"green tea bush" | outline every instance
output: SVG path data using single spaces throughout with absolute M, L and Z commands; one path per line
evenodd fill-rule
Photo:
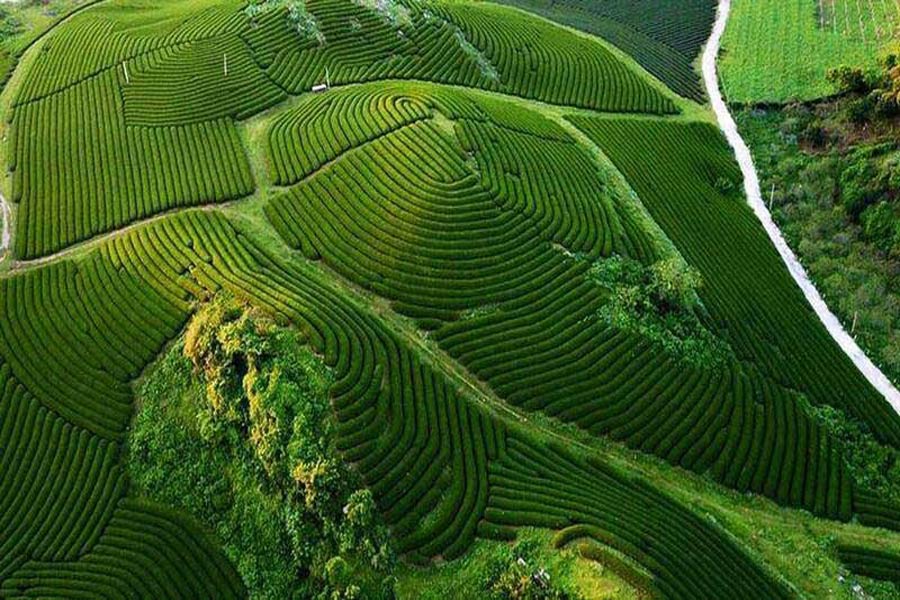
M 566 25 L 602 37 L 633 57 L 643 67 L 677 93 L 693 100 L 702 101 L 704 94 L 693 65 L 709 36 L 715 16 L 716 3 L 710 0 L 684 0 L 661 2 L 657 0 L 566 0 L 549 3 L 541 0 L 503 0 L 503 4 L 510 4 Z
M 728 148 L 712 127 L 705 125 L 574 117 L 570 119 L 604 149 L 633 185 L 647 209 L 691 265 L 700 271 L 705 285 L 698 293 L 707 311 L 739 358 L 751 362 L 773 381 L 782 383 L 805 394 L 814 405 L 833 405 L 863 421 L 880 440 L 894 444 L 900 440 L 900 420 L 885 400 L 873 389 L 831 339 L 808 306 L 747 205 L 732 195 L 723 196 L 714 186 L 716 174 L 737 174 Z M 659 166 L 653 166 L 643 159 L 649 155 L 658 156 Z M 858 181 L 862 187 L 867 177 Z
M 642 335 L 660 346 L 668 353 L 694 366 L 711 368 L 720 367 L 725 363 L 730 353 L 726 345 L 703 325 L 698 315 L 701 310 L 696 294 L 702 282 L 699 272 L 674 259 L 665 259 L 646 267 L 636 260 L 616 256 L 595 263 L 588 277 L 610 293 L 609 299 L 599 310 L 599 317 L 610 326 Z
M 606 185 L 565 132 L 524 109 L 499 109 L 462 93 L 404 85 L 395 89 L 361 87 L 311 99 L 274 122 L 269 138 L 277 170 L 297 186 L 272 199 L 265 212 L 289 245 L 325 262 L 348 279 L 390 300 L 397 311 L 414 319 L 447 352 L 509 402 L 529 410 L 538 410 L 702 473 L 707 471 L 730 487 L 764 493 L 780 502 L 841 518 L 850 518 L 852 482 L 838 454 L 789 392 L 740 367 L 698 299 L 697 272 L 646 253 L 615 196 L 595 196 Z M 359 133 L 319 150 L 322 156 L 296 159 L 289 151 L 301 140 L 318 136 L 324 119 L 340 124 L 343 110 Z M 590 265 L 608 266 L 601 286 Z M 712 169 L 704 175 L 712 184 L 722 176 Z M 440 156 L 440 160 L 422 163 L 422 155 Z M 318 118 L 300 122 L 300 114 L 315 114 Z

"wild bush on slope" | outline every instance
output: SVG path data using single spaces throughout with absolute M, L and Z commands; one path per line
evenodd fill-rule
M 138 411 L 131 427 L 125 461 L 134 489 L 156 501 L 189 512 L 215 532 L 224 551 L 239 572 L 251 597 L 263 599 L 344 597 L 340 593 L 356 587 L 365 598 L 388 598 L 394 561 L 387 528 L 380 521 L 371 492 L 362 488 L 357 476 L 333 448 L 335 425 L 327 391 L 332 379 L 320 360 L 292 329 L 275 323 L 267 313 L 222 294 L 197 309 L 184 333 L 143 380 L 137 396 Z M 353 571 L 342 583 L 329 575 L 339 563 L 353 565 Z
M 705 96 L 693 65 L 710 33 L 715 15 L 716 2 L 712 0 L 682 0 L 678 1 L 654 0 L 602 0 L 598 1 L 576 0 L 551 1 L 547 0 L 501 0 L 501 2 L 527 10 L 566 25 L 604 38 L 632 56 L 646 69 L 680 95 L 701 102 Z
M 312 258 L 320 258 L 346 278 L 390 300 L 396 310 L 416 320 L 442 348 L 506 400 L 529 410 L 542 411 L 699 472 L 709 471 L 725 485 L 766 494 L 782 503 L 845 519 L 850 517 L 853 485 L 838 451 L 820 425 L 810 418 L 796 397 L 730 359 L 699 367 L 644 335 L 612 326 L 601 314 L 611 292 L 594 282 L 590 274 L 596 260 L 616 252 L 626 254 L 644 246 L 630 243 L 612 194 L 597 195 L 606 186 L 580 148 L 556 125 L 518 107 L 498 122 L 466 94 L 439 92 L 431 100 L 420 90 L 411 97 L 434 106 L 432 117 L 358 139 L 359 146 L 339 153 L 312 175 L 298 171 L 299 184 L 271 201 L 266 212 L 286 241 Z M 317 121 L 287 137 L 283 125 L 296 122 L 288 112 L 274 126 L 269 140 L 283 157 L 291 140 L 316 135 Z M 360 91 L 363 107 L 381 106 L 390 115 L 401 99 L 374 104 Z M 374 114 L 368 122 L 396 123 Z M 518 121 L 519 131 L 498 123 Z M 351 110 L 346 121 L 352 124 L 359 113 Z M 447 114 L 458 120 L 446 125 Z
M 700 294 L 713 319 L 741 359 L 752 363 L 777 383 L 807 395 L 813 403 L 833 405 L 863 421 L 883 442 L 900 445 L 900 418 L 866 381 L 828 336 L 786 270 L 749 208 L 735 192 L 736 184 L 719 179 L 721 175 L 735 172 L 725 143 L 710 125 L 572 117 L 572 121 L 601 146 L 632 184 L 653 217 L 692 265 L 699 269 L 707 285 Z
M 508 437 L 513 434 L 515 448 L 527 452 L 532 443 L 491 415 L 487 409 L 458 394 L 444 378 L 422 362 L 379 321 L 311 274 L 273 259 L 235 231 L 222 216 L 192 210 L 137 229 L 100 247 L 91 257 L 113 271 L 135 277 L 168 301 L 173 310 L 186 310 L 185 301 L 221 289 L 261 305 L 291 322 L 334 370 L 336 381 L 330 392 L 339 423 L 340 446 L 372 490 L 404 553 L 420 560 L 439 555 L 454 557 L 467 548 L 494 497 L 491 482 L 494 464 L 515 465 L 518 456 L 507 452 Z M 722 534 L 650 488 L 636 488 L 621 473 L 590 471 L 585 482 L 595 492 L 608 490 L 596 498 L 614 516 L 623 504 L 658 514 L 660 525 L 641 532 L 614 518 L 597 526 L 679 596 L 696 597 L 711 589 L 738 596 L 781 597 L 786 592 Z M 186 531 L 180 519 L 171 519 L 166 526 L 153 526 L 156 511 L 135 511 L 133 501 L 124 501 L 94 545 L 74 563 L 63 560 L 52 563 L 53 572 L 66 574 L 62 582 L 45 577 L 52 565 L 41 562 L 18 564 L 0 586 L 20 593 L 111 585 L 115 572 L 133 573 L 137 566 L 155 563 L 153 580 L 116 579 L 123 590 L 139 590 L 156 582 L 178 582 L 202 596 L 208 592 L 227 593 L 230 577 L 188 567 L 193 564 L 217 565 L 219 559 L 202 559 L 201 547 L 192 546 L 191 561 L 175 564 L 170 559 L 186 538 L 164 532 L 173 527 Z M 552 504 L 532 504 L 523 522 L 538 518 L 534 510 L 548 511 L 542 522 L 562 524 Z M 149 561 L 134 552 L 115 552 L 114 548 L 155 548 Z M 118 516 L 134 523 L 135 540 L 120 529 Z M 529 475 L 506 477 L 510 485 L 529 485 Z M 685 578 L 665 565 L 678 564 L 697 576 Z M 667 530 L 664 524 L 686 520 L 693 526 Z M 91 574 L 69 585 L 69 573 Z M 170 589 L 161 586 L 158 596 L 170 596 Z M 574 514 L 567 522 L 581 522 L 582 516 Z M 182 579 L 200 572 L 200 581 Z

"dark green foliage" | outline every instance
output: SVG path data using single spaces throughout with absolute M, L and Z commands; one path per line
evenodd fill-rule
M 588 277 L 609 292 L 609 298 L 599 311 L 600 318 L 611 326 L 647 337 L 671 355 L 696 367 L 715 368 L 723 366 L 729 357 L 729 351 L 726 345 L 703 325 L 700 319 L 703 310 L 696 295 L 702 283 L 698 272 L 674 259 L 661 260 L 648 267 L 635 260 L 615 256 L 595 262 Z
M 703 100 L 704 94 L 693 65 L 710 34 L 715 14 L 716 2 L 708 0 L 501 0 L 505 3 L 519 7 L 558 22 L 604 38 L 635 58 L 642 66 L 677 93 L 698 102 Z
M 891 552 L 847 544 L 839 544 L 837 548 L 838 557 L 847 568 L 854 573 L 876 579 L 900 584 L 900 556 Z
M 327 598 L 351 597 L 353 590 L 365 589 L 367 598 L 385 597 L 391 589 L 389 575 L 393 559 L 386 528 L 380 524 L 371 493 L 361 488 L 356 476 L 341 460 L 334 448 L 334 428 L 325 389 L 331 384 L 328 374 L 295 333 L 277 326 L 264 313 L 222 296 L 200 310 L 188 326 L 183 344 L 177 344 L 145 385 L 139 399 L 144 407 L 136 420 L 129 449 L 129 468 L 141 492 L 194 514 L 217 533 L 253 597 L 266 598 L 306 597 Z M 355 564 L 352 574 L 336 577 L 338 560 Z
M 709 545 L 705 523 L 691 513 L 674 510 L 671 501 L 656 494 L 639 481 L 628 481 L 598 461 L 579 459 L 562 448 L 537 446 L 511 435 L 506 456 L 491 466 L 490 477 L 492 491 L 486 516 L 489 521 L 501 524 L 541 526 L 559 529 L 580 524 L 573 532 L 579 537 L 592 538 L 632 558 L 653 574 L 653 583 L 665 597 L 678 598 L 764 597 L 769 598 L 788 598 L 792 595 L 785 589 L 771 582 L 761 570 L 743 574 L 740 581 L 728 579 L 739 563 L 740 549 L 732 543 Z M 665 552 L 671 535 L 684 535 L 693 541 L 691 551 L 681 554 Z M 634 494 L 644 499 L 636 504 L 626 497 Z M 705 565 L 716 564 L 711 572 Z
M 684 124 L 649 121 L 572 117 L 572 121 L 598 143 L 629 180 L 650 213 L 691 265 L 701 272 L 705 286 L 698 292 L 708 312 L 739 358 L 752 363 L 772 380 L 804 393 L 815 405 L 830 404 L 865 422 L 876 437 L 885 442 L 900 446 L 900 419 L 887 402 L 868 383 L 832 340 L 807 304 L 748 206 L 736 195 L 722 195 L 715 184 L 717 176 L 735 174 L 728 147 L 707 124 Z M 643 159 L 648 156 L 657 157 L 652 163 Z
M 846 98 L 808 107 L 794 106 L 768 111 L 746 111 L 737 115 L 741 129 L 753 152 L 765 195 L 772 192 L 772 214 L 833 310 L 867 353 L 894 382 L 900 379 L 900 283 L 896 276 L 900 265 L 900 204 L 897 193 L 900 155 L 888 124 L 856 127 L 845 116 Z M 820 131 L 818 143 L 810 143 L 809 131 Z
M 3 42 L 20 32 L 22 24 L 18 18 L 13 14 L 9 8 L 4 7 L 0 7 L 0 42 Z
M 866 427 L 849 418 L 845 414 L 830 407 L 818 407 L 813 409 L 817 419 L 824 425 L 825 429 L 841 446 L 843 455 L 848 465 L 849 472 L 861 488 L 875 493 L 880 498 L 896 505 L 900 511 L 900 451 L 893 447 L 881 444 L 871 434 Z

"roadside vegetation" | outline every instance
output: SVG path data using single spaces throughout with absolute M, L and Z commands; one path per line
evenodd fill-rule
M 900 126 L 900 74 L 896 54 L 888 54 L 879 69 L 867 71 L 843 66 L 830 72 L 830 77 L 844 93 L 839 97 L 814 103 L 744 109 L 735 114 L 742 132 L 752 150 L 765 197 L 776 220 L 830 306 L 864 350 L 895 384 L 900 382 L 900 192 L 900 145 L 897 136 Z

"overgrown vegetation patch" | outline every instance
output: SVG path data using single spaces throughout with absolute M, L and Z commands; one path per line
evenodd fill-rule
M 199 310 L 189 324 L 184 336 L 166 353 L 141 386 L 138 399 L 140 407 L 130 436 L 128 465 L 133 479 L 140 492 L 188 511 L 214 530 L 255 598 L 311 597 L 320 598 L 389 597 L 394 557 L 387 528 L 381 523 L 371 492 L 365 489 L 334 447 L 335 426 L 327 392 L 333 377 L 297 332 L 279 325 L 260 310 L 223 294 Z

